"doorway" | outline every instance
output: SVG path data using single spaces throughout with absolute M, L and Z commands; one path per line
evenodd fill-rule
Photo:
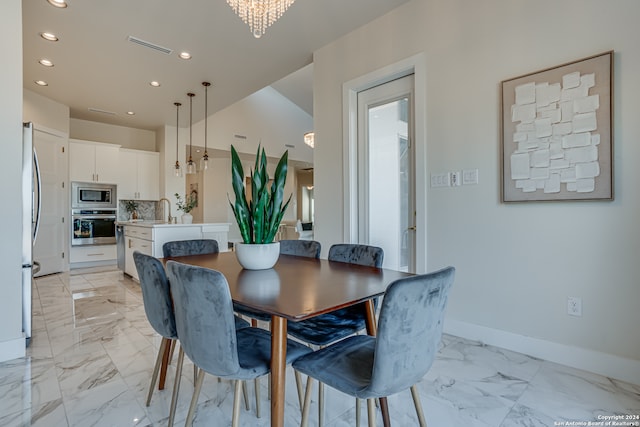
M 385 252 L 383 267 L 396 270 L 416 272 L 416 209 L 414 131 L 414 75 L 411 74 L 358 92 L 357 97 L 357 146 L 358 242 L 382 247 Z

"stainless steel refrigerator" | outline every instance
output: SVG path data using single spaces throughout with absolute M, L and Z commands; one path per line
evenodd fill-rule
M 23 213 L 22 218 L 22 278 L 23 312 L 23 331 L 28 346 L 31 338 L 32 310 L 32 287 L 33 275 L 39 271 L 39 264 L 33 260 L 33 247 L 37 236 L 40 217 L 40 176 L 36 151 L 34 146 L 33 123 L 24 123 L 23 132 L 22 184 Z

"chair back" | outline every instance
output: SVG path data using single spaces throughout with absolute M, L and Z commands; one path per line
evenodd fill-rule
M 219 252 L 219 246 L 217 241 L 212 239 L 192 239 L 194 240 L 171 241 L 163 244 L 163 257 L 170 257 L 209 254 Z
M 199 367 L 211 374 L 222 377 L 236 374 L 240 369 L 237 345 L 235 322 L 230 292 L 226 278 L 218 271 L 188 265 L 169 260 L 166 265 L 175 307 L 175 318 L 178 337 L 186 355 Z
M 319 242 L 311 240 L 280 240 L 280 253 L 286 255 L 290 255 L 306 257 L 311 258 L 319 258 L 321 249 L 321 245 Z
M 384 255 L 383 249 L 379 247 L 359 244 L 335 244 L 330 247 L 328 257 L 328 261 L 336 261 L 367 266 L 371 266 L 380 268 L 382 266 Z
M 142 253 L 134 250 L 133 257 L 138 274 L 143 298 L 143 303 L 146 315 L 151 325 L 157 333 L 166 338 L 176 339 L 177 335 L 169 283 L 162 263 L 156 258 Z
M 388 396 L 410 387 L 421 380 L 430 368 L 438 350 L 442 332 L 443 322 L 449 291 L 454 280 L 455 270 L 452 266 L 429 274 L 419 275 L 395 281 L 387 288 L 382 304 L 379 318 L 374 359 L 369 390 L 380 396 Z

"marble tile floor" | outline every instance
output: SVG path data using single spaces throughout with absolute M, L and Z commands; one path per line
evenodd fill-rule
M 25 358 L 0 363 L 0 426 L 10 427 L 25 426 L 166 426 L 175 364 L 170 365 L 166 390 L 155 392 L 149 408 L 144 403 L 152 368 L 160 341 L 146 320 L 139 285 L 112 267 L 100 269 L 85 269 L 39 278 L 35 281 L 32 342 Z M 431 370 L 419 384 L 422 403 L 429 427 L 543 427 L 593 421 L 604 415 L 640 415 L 640 386 L 634 385 L 453 336 L 444 336 L 438 356 Z M 200 398 L 194 426 L 229 426 L 232 410 L 232 389 L 230 384 L 207 375 Z M 355 426 L 355 407 L 353 399 L 327 387 L 325 425 L 330 427 Z M 417 421 L 409 391 L 388 398 L 393 426 L 415 426 Z M 252 386 L 250 384 L 251 410 L 241 412 L 241 426 L 269 426 L 269 418 L 266 379 L 262 379 L 261 419 L 256 417 Z M 180 392 L 176 425 L 183 425 L 193 388 L 192 367 L 186 361 Z M 289 367 L 287 382 L 286 426 L 299 426 L 300 414 L 292 373 Z M 317 393 L 313 394 L 310 425 L 317 425 Z M 366 405 L 362 405 L 363 425 L 366 424 Z

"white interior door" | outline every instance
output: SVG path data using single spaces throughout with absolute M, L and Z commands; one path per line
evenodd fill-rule
M 358 242 L 382 247 L 385 253 L 383 267 L 397 270 L 415 272 L 415 219 L 416 215 L 415 200 L 415 168 L 413 136 L 413 105 L 414 101 L 413 90 L 414 76 L 409 75 L 358 93 Z
M 38 158 L 41 177 L 41 212 L 39 229 L 33 252 L 33 259 L 40 263 L 41 268 L 38 276 L 64 271 L 66 263 L 65 250 L 67 246 L 65 237 L 70 231 L 70 226 L 65 219 L 69 213 L 68 190 L 65 185 L 67 178 L 67 138 L 52 131 L 47 131 L 37 126 L 34 130 L 34 145 Z

